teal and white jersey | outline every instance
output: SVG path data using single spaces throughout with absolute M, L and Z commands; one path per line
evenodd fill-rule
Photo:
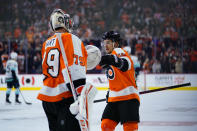
M 139 68 L 140 68 L 140 62 L 138 61 L 138 57 L 136 56 L 131 55 L 131 59 L 133 60 L 134 65 L 134 69 Z
M 14 60 L 8 60 L 6 64 L 6 81 L 9 82 L 7 81 L 12 81 L 13 79 L 12 72 L 10 71 L 14 70 L 16 74 L 17 78 L 18 76 L 18 63 Z

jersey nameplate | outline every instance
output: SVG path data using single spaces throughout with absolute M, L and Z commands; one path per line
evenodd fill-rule
M 46 41 L 45 49 L 48 47 L 54 47 L 56 43 L 56 38 L 51 39 Z

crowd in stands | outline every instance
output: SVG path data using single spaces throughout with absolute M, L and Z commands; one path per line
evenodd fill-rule
M 63 0 L 9 0 L 7 1 L 0 1 L 0 53 L 1 59 L 0 64 L 1 68 L 0 73 L 4 73 L 3 69 L 11 51 L 17 52 L 18 54 L 19 69 L 20 73 L 41 73 L 41 52 L 42 44 L 52 33 L 49 28 L 49 21 L 50 13 L 56 8 L 60 8 L 71 15 L 74 22 L 73 33 L 80 37 L 85 45 L 90 44 L 98 46 L 103 51 L 101 35 L 105 32 L 110 30 L 114 30 L 119 32 L 123 38 L 122 47 L 129 46 L 131 49 L 131 55 L 137 56 L 140 63 L 140 69 L 149 73 L 197 73 L 197 1 L 193 0 Z M 95 70 L 89 71 L 89 73 L 99 73 L 103 71 L 98 65 Z

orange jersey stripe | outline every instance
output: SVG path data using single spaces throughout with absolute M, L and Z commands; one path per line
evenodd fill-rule
M 67 98 L 72 97 L 72 93 L 70 92 L 64 92 L 56 96 L 48 96 L 43 94 L 39 94 L 37 98 L 41 100 L 46 101 L 54 102 L 62 100 L 63 98 Z
M 113 97 L 109 97 L 108 102 L 120 101 L 134 99 L 138 99 L 136 100 L 140 101 L 140 98 L 138 94 L 135 93 L 133 94 L 123 96 Z

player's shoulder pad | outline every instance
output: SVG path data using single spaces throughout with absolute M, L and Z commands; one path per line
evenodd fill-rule
M 44 45 L 46 50 L 47 47 L 54 47 L 56 44 L 56 37 L 49 37 L 51 38 L 47 39 Z
M 114 51 L 118 54 L 125 53 L 122 48 L 115 48 Z
M 71 34 L 72 38 L 77 40 L 81 41 L 78 36 L 77 36 L 73 34 Z
M 115 48 L 112 53 L 113 53 L 113 52 L 119 56 L 125 56 L 126 54 L 122 48 Z
M 82 42 L 79 38 L 79 37 L 73 34 L 71 34 L 73 44 L 78 44 L 76 43 L 81 44 Z

